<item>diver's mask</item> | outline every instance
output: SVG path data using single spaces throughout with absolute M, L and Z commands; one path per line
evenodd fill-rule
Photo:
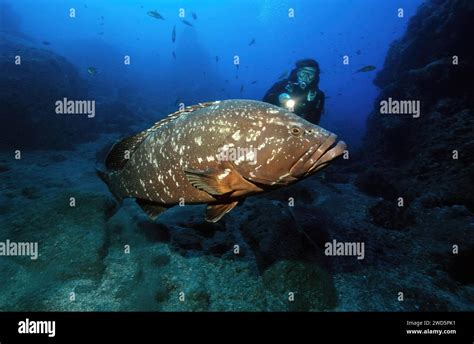
M 315 80 L 316 76 L 316 69 L 311 67 L 301 67 L 297 72 L 297 82 L 300 88 L 304 89 Z

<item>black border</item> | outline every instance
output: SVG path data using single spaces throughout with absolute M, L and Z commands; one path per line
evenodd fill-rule
M 89 343 L 101 338 L 106 342 L 118 341 L 123 342 L 129 340 L 136 343 L 139 338 L 146 342 L 168 343 L 186 339 L 195 341 L 202 338 L 207 341 L 215 339 L 220 342 L 235 340 L 242 342 L 261 341 L 267 343 L 272 337 L 280 342 L 285 338 L 291 338 L 291 342 L 338 343 L 342 340 L 349 343 L 354 343 L 371 339 L 381 343 L 391 342 L 404 343 L 474 343 L 474 312 L 440 312 L 372 313 L 368 312 L 358 313 L 224 313 L 217 312 L 195 313 L 110 312 L 34 312 L 27 313 L 5 312 L 0 314 L 0 343 L 55 343 L 83 341 Z M 406 324 L 407 320 L 418 321 L 448 320 L 456 322 L 455 326 L 429 326 L 436 329 L 456 329 L 456 334 L 434 335 L 407 335 L 405 330 L 417 328 Z M 26 319 L 35 320 L 56 320 L 56 336 L 51 338 L 44 334 L 18 334 L 18 322 Z M 256 334 L 262 335 L 262 339 L 257 339 Z

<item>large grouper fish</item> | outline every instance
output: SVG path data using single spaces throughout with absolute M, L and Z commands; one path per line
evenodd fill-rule
M 98 170 L 98 174 L 108 186 L 113 195 L 120 201 L 124 198 L 135 198 L 139 206 L 153 219 L 167 209 L 176 205 L 207 204 L 206 221 L 216 222 L 247 197 L 291 184 L 307 177 L 326 166 L 329 162 L 342 155 L 347 146 L 341 140 L 336 144 L 336 135 L 282 108 L 263 102 L 251 100 L 225 100 L 203 103 L 188 107 L 169 115 L 149 129 L 124 139 L 113 146 L 105 161 L 106 172 Z

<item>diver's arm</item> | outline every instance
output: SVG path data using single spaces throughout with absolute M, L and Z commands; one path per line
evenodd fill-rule
M 325 105 L 325 96 L 324 92 L 320 91 L 319 92 L 320 101 L 319 106 L 319 116 L 320 116 L 324 113 Z
M 304 118 L 309 121 L 315 124 L 319 124 L 323 110 L 324 112 L 325 97 L 324 93 L 322 91 L 318 91 L 317 98 L 315 101 L 315 105 L 307 112 Z
M 277 82 L 279 83 L 274 84 L 267 92 L 263 98 L 262 101 L 275 105 L 280 106 L 279 97 L 282 92 L 286 92 L 285 88 L 283 87 L 281 82 Z

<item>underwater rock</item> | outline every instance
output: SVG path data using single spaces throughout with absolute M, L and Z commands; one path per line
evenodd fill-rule
M 201 243 L 203 241 L 204 237 L 193 231 L 188 228 L 184 228 L 175 226 L 170 227 L 171 243 L 184 251 L 195 250 L 199 251 L 202 248 Z
M 10 167 L 8 165 L 4 164 L 0 164 L 0 173 L 9 171 L 10 169 Z
M 324 181 L 330 183 L 348 183 L 350 180 L 350 178 L 348 174 L 335 172 L 327 173 L 327 171 L 325 171 L 324 176 Z
M 390 229 L 403 229 L 411 225 L 415 224 L 415 217 L 412 211 L 407 207 L 398 207 L 396 203 L 391 202 L 384 200 L 379 202 L 368 210 L 371 216 L 373 223 L 379 226 Z
M 237 243 L 235 238 L 231 231 L 226 230 L 222 231 L 217 231 L 213 233 L 212 237 L 204 240 L 202 244 L 203 250 L 207 254 L 209 254 L 217 257 L 226 258 L 233 257 L 234 255 L 232 250 L 235 244 Z M 239 254 L 240 257 L 244 257 L 246 252 L 240 251 Z
M 168 265 L 170 261 L 170 256 L 168 255 L 162 254 L 157 256 L 153 259 L 152 263 L 156 266 L 160 267 Z
M 406 32 L 402 38 L 391 45 L 382 70 L 377 75 L 374 82 L 381 90 L 374 104 L 374 111 L 369 115 L 361 159 L 369 169 L 369 173 L 397 187 L 400 196 L 405 198 L 408 193 L 412 199 L 429 193 L 436 194 L 442 205 L 464 205 L 472 212 L 474 208 L 474 193 L 466 193 L 466 185 L 472 185 L 474 178 L 474 157 L 471 153 L 474 148 L 471 130 L 474 126 L 474 88 L 471 83 L 474 78 L 474 46 L 465 43 L 472 39 L 464 28 L 469 27 L 474 16 L 474 7 L 471 2 L 462 0 L 430 0 L 421 5 L 416 15 L 411 18 Z M 420 101 L 420 113 L 418 119 L 408 115 L 380 114 L 380 102 L 389 98 L 400 100 Z M 359 177 L 358 184 L 362 190 L 367 189 L 371 183 L 366 177 Z M 438 200 L 431 201 L 424 197 L 423 204 L 439 204 Z
M 430 208 L 439 207 L 443 205 L 442 199 L 441 196 L 433 192 L 427 192 L 426 194 L 422 195 L 419 199 L 420 202 L 422 206 L 426 208 Z
M 2 72 L 0 76 L 0 101 L 5 119 L 4 125 L 0 126 L 0 147 L 20 147 L 38 149 L 72 149 L 75 144 L 95 140 L 101 132 L 111 132 L 126 133 L 132 123 L 138 123 L 137 117 L 122 104 L 118 102 L 97 102 L 94 118 L 88 118 L 88 114 L 56 114 L 56 102 L 64 99 L 84 101 L 96 99 L 89 96 L 86 88 L 88 83 L 80 77 L 77 69 L 68 61 L 50 50 L 38 48 L 31 43 L 19 40 L 9 35 L 0 33 L 0 68 Z M 21 56 L 23 62 L 20 66 L 12 62 L 16 55 Z
M 259 202 L 258 206 L 251 209 L 246 221 L 242 222 L 241 227 L 241 231 L 244 239 L 252 249 L 256 255 L 257 263 L 262 271 L 277 261 L 284 260 L 310 260 L 311 256 L 311 252 L 308 248 L 314 249 L 309 241 L 302 233 L 297 222 L 289 209 L 289 207 L 278 201 L 270 201 L 266 202 Z
M 104 212 L 105 220 L 106 221 L 112 217 L 117 211 L 118 209 L 118 205 L 116 201 L 111 198 L 106 198 L 104 201 L 103 208 Z
M 39 198 L 39 192 L 38 188 L 34 187 L 26 187 L 21 190 L 21 194 L 25 197 L 29 199 L 35 199 Z
M 337 302 L 336 297 L 336 292 L 331 278 L 326 271 L 314 264 L 298 261 L 284 260 L 274 264 L 266 270 L 262 277 L 264 286 L 270 293 L 267 296 L 267 311 L 318 311 L 329 310 L 335 307 Z M 290 300 L 291 294 L 289 293 L 293 293 L 294 299 Z
M 388 200 L 393 200 L 397 197 L 398 193 L 396 188 L 384 175 L 377 173 L 373 171 L 369 171 L 358 174 L 355 180 L 355 184 L 359 189 L 361 191 L 371 196 L 376 197 L 382 197 Z
M 138 229 L 142 231 L 148 240 L 152 241 L 161 242 L 170 242 L 170 235 L 169 228 L 165 225 L 161 223 L 155 223 L 148 220 L 141 220 L 137 222 Z
M 465 217 L 469 216 L 473 216 L 474 214 L 469 211 L 465 206 L 461 205 L 454 205 L 449 208 L 449 216 L 452 218 Z
M 259 196 L 265 198 L 273 200 L 277 200 L 283 202 L 288 202 L 290 198 L 294 199 L 295 201 L 307 203 L 312 203 L 316 197 L 316 193 L 312 189 L 313 184 L 310 178 L 289 186 L 285 188 L 281 188 Z

